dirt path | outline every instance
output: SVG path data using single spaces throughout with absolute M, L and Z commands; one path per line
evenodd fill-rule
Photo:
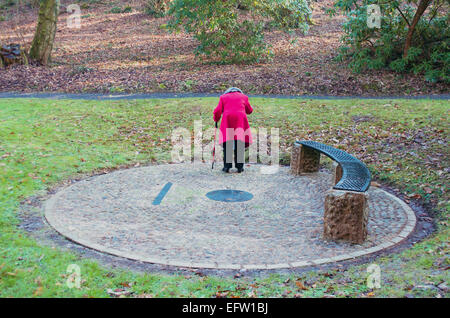
M 293 35 L 276 32 L 266 33 L 266 39 L 272 47 L 275 55 L 271 62 L 251 65 L 220 65 L 202 64 L 195 57 L 194 52 L 197 42 L 184 33 L 172 34 L 163 29 L 168 18 L 153 18 L 143 13 L 142 1 L 131 1 L 132 12 L 119 14 L 110 13 L 111 8 L 119 4 L 92 4 L 82 10 L 82 29 L 69 29 L 66 24 L 68 14 L 64 12 L 60 15 L 52 65 L 48 68 L 33 66 L 16 66 L 0 71 L 0 92 L 55 92 L 78 93 L 138 93 L 175 92 L 218 93 L 230 86 L 237 86 L 252 94 L 360 96 L 399 96 L 441 94 L 449 92 L 448 85 L 427 83 L 421 76 L 395 74 L 387 71 L 378 71 L 367 74 L 354 74 L 341 63 L 333 61 L 339 46 L 339 39 L 342 35 L 340 24 L 344 17 L 330 18 L 323 9 L 330 6 L 331 0 L 320 0 L 314 3 L 313 19 L 315 23 L 307 35 L 303 35 L 299 32 Z M 24 44 L 31 43 L 35 26 L 37 9 L 25 11 L 13 19 L 0 22 L 0 43 L 18 42 Z M 20 26 L 15 32 L 13 26 Z M 123 1 L 123 6 L 130 3 Z
M 0 92 L 0 98 L 37 98 L 60 99 L 102 100 L 118 100 L 149 99 L 191 98 L 192 97 L 196 98 L 209 97 L 219 97 L 222 93 L 176 93 L 170 92 L 166 93 L 156 92 L 158 93 L 114 94 L 90 93 L 18 93 Z M 249 97 L 271 98 L 292 99 L 298 98 L 309 99 L 390 99 L 421 99 L 444 100 L 450 100 L 450 94 L 428 95 L 402 96 L 377 96 L 373 97 L 361 96 L 342 96 L 320 95 L 301 95 L 297 96 L 293 95 L 275 95 L 271 94 L 263 95 L 254 95 L 250 94 Z

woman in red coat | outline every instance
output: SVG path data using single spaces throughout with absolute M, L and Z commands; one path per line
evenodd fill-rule
M 252 142 L 252 138 L 250 128 L 247 117 L 247 115 L 252 113 L 253 109 L 249 103 L 248 98 L 240 89 L 233 87 L 227 90 L 220 98 L 218 106 L 214 109 L 213 118 L 216 123 L 222 118 L 219 136 L 219 143 L 222 144 L 224 151 L 224 166 L 223 171 L 228 173 L 232 165 L 233 147 L 234 149 L 234 161 L 239 173 L 243 171 L 245 152 L 245 148 L 249 146 Z

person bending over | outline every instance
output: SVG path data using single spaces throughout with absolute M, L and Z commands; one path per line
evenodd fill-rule
M 248 120 L 247 115 L 252 113 L 253 109 L 249 102 L 248 98 L 239 88 L 231 87 L 224 92 L 220 97 L 218 105 L 214 110 L 213 114 L 213 118 L 216 123 L 222 118 L 220 126 L 219 142 L 223 147 L 224 166 L 223 171 L 228 173 L 231 167 L 232 169 L 233 153 L 235 166 L 240 174 L 244 169 L 245 150 L 252 142 L 252 137 Z

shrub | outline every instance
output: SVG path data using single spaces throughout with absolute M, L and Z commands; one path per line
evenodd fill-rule
M 430 1 L 422 0 L 390 1 L 380 2 L 373 0 L 358 1 L 354 0 L 337 0 L 329 13 L 333 15 L 340 11 L 346 14 L 346 20 L 343 25 L 344 35 L 342 39 L 343 45 L 338 56 L 339 60 L 349 60 L 349 66 L 356 72 L 374 69 L 388 68 L 396 72 L 412 72 L 416 74 L 423 74 L 427 80 L 432 82 L 439 81 L 450 82 L 450 62 L 449 39 L 450 33 L 448 25 L 449 13 L 447 1 L 442 0 Z M 371 4 L 379 4 L 382 16 L 380 28 L 369 27 L 367 21 L 368 16 L 367 7 Z
M 272 52 L 264 40 L 263 30 L 278 28 L 288 31 L 294 28 L 299 28 L 306 32 L 308 28 L 307 20 L 311 13 L 306 0 L 274 0 L 270 1 L 240 0 L 231 0 L 227 1 L 217 0 L 173 0 L 168 13 L 172 18 L 167 26 L 171 29 L 177 31 L 181 25 L 187 33 L 192 34 L 200 43 L 196 50 L 196 55 L 221 63 L 253 63 L 272 56 Z
M 20 7 L 25 6 L 29 8 L 34 8 L 39 7 L 39 0 L 0 0 L 0 10 L 7 10 L 12 8 L 13 7 Z
M 163 17 L 166 13 L 170 5 L 171 0 L 147 0 L 145 4 L 145 12 L 150 15 L 156 17 Z
M 132 8 L 130 6 L 126 6 L 122 8 L 120 7 L 113 7 L 110 11 L 110 13 L 118 14 L 121 13 L 128 13 L 132 12 Z

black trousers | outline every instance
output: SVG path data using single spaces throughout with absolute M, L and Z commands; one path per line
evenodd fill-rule
M 231 168 L 233 160 L 233 153 L 234 157 L 235 168 L 239 169 L 243 168 L 244 164 L 245 156 L 245 143 L 239 140 L 231 140 L 222 144 L 223 148 L 223 152 L 224 168 Z

